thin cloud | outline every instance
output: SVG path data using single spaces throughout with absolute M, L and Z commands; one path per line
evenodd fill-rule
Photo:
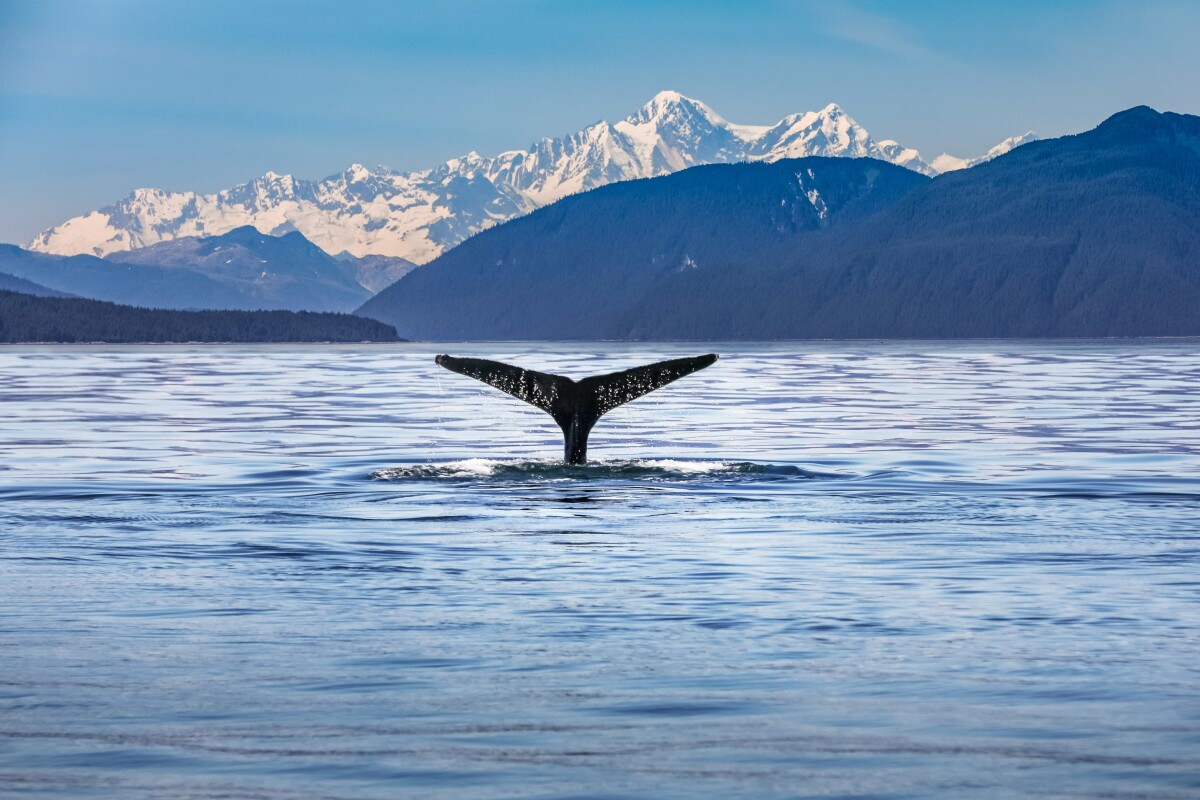
M 823 26 L 824 32 L 830 36 L 867 47 L 888 54 L 911 60 L 925 59 L 933 53 L 921 43 L 919 34 L 910 26 L 896 19 L 846 4 L 840 4 L 812 8 Z

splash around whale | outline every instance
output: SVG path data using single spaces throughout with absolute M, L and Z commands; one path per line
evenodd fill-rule
M 685 376 L 710 366 L 719 359 L 717 353 L 669 360 L 576 381 L 567 377 L 534 371 L 496 361 L 474 358 L 461 358 L 443 354 L 436 357 L 436 363 L 447 369 L 483 382 L 549 413 L 562 430 L 564 437 L 564 461 L 572 466 L 586 463 L 588 437 L 596 422 L 607 412 Z

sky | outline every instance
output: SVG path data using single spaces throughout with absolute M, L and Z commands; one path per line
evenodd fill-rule
M 659 90 L 672 89 L 705 102 L 732 122 L 761 125 L 835 101 L 878 139 L 892 138 L 932 159 L 940 153 L 976 156 L 1006 137 L 1032 129 L 1044 137 L 1087 130 L 1118 110 L 1141 104 L 1184 113 L 1200 113 L 1200 3 L 1189 0 L 845 0 L 746 0 L 718 2 L 703 0 L 441 0 L 437 2 L 86 0 L 0 0 L 0 242 L 26 243 L 40 230 L 119 199 L 138 187 L 214 192 L 271 171 L 318 179 L 356 162 L 405 170 L 426 168 L 466 152 L 497 153 L 632 113 Z

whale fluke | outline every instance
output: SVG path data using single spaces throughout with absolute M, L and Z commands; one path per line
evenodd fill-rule
M 601 416 L 615 408 L 716 362 L 719 355 L 708 354 L 699 356 L 674 359 L 576 381 L 567 377 L 534 371 L 491 360 L 438 355 L 434 361 L 447 369 L 481 381 L 545 411 L 552 416 L 564 433 L 564 460 L 570 464 L 586 463 L 587 440 L 591 429 Z

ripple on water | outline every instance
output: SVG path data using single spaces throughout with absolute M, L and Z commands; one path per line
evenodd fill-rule
M 596 462 L 577 467 L 520 454 L 561 455 L 561 434 L 546 415 L 471 381 L 441 377 L 432 345 L 0 349 L 0 794 L 106 798 L 562 797 L 749 798 L 825 797 L 1188 798 L 1196 797 L 1200 541 L 1200 351 L 1194 342 L 818 343 L 737 344 L 714 368 L 612 412 L 592 444 Z M 471 344 L 471 353 L 569 374 L 604 372 L 694 352 L 692 345 Z

